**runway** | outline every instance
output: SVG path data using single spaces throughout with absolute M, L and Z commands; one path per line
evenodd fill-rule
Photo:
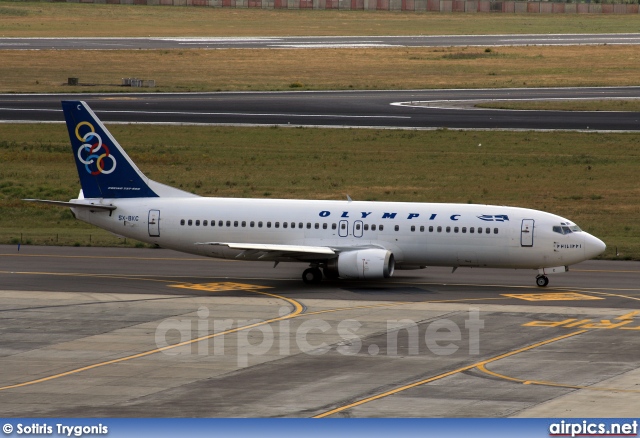
M 0 50 L 125 50 L 208 49 L 235 49 L 239 48 L 268 49 L 360 48 L 391 47 L 454 47 L 487 46 L 559 45 L 567 46 L 574 45 L 613 45 L 640 44 L 640 33 L 628 33 L 626 34 L 558 34 L 536 35 L 429 35 L 403 36 L 328 36 L 314 37 L 310 36 L 296 37 L 171 37 L 137 38 L 124 37 L 116 38 L 86 38 L 82 37 L 64 38 L 0 38 Z
M 398 271 L 391 280 L 378 282 L 328 281 L 310 288 L 299 279 L 303 265 L 242 262 L 207 259 L 160 249 L 82 248 L 0 246 L 0 408 L 7 417 L 159 417 L 456 417 L 505 417 L 509 416 L 580 417 L 635 417 L 640 397 L 640 264 L 634 262 L 589 261 L 575 266 L 566 274 L 551 276 L 548 289 L 534 287 L 534 271 L 427 268 L 419 271 Z
M 634 131 L 640 130 L 640 112 L 582 112 L 489 110 L 474 108 L 475 103 L 498 100 L 591 99 L 617 99 L 640 98 L 640 87 L 600 87 L 596 88 L 577 88 L 442 90 L 336 91 L 314 92 L 237 92 L 166 94 L 141 93 L 121 95 L 107 94 L 31 95 L 0 95 L 0 120 L 7 122 L 63 122 L 60 100 L 86 100 L 100 118 L 108 123 L 125 123 L 295 126 L 330 127 L 359 127 L 409 129 L 512 129 L 535 130 Z

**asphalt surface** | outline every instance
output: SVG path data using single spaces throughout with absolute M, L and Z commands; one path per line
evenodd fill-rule
M 375 282 L 333 281 L 306 287 L 299 278 L 304 265 L 282 263 L 275 270 L 270 263 L 220 261 L 155 249 L 73 248 L 0 246 L 0 408 L 6 417 L 42 416 L 65 417 L 177 417 L 324 416 L 385 417 L 522 416 L 565 417 L 636 416 L 640 393 L 640 263 L 593 261 L 574 266 L 570 272 L 552 276 L 549 288 L 534 287 L 535 272 L 498 270 L 429 268 L 418 271 L 398 271 L 391 280 Z
M 418 129 L 446 128 L 459 129 L 518 129 L 608 131 L 637 131 L 640 127 L 640 112 L 581 112 L 489 110 L 474 108 L 475 103 L 498 100 L 585 99 L 619 99 L 640 97 L 640 87 L 603 87 L 597 88 L 493 89 L 465 90 L 350 91 L 302 92 L 243 92 L 199 93 L 102 95 L 98 94 L 40 95 L 0 95 L 0 121 L 63 122 L 60 100 L 85 100 L 104 122 L 198 124 L 363 127 Z
M 141 38 L 0 38 L 0 50 L 44 50 L 48 49 L 69 50 L 177 49 L 235 49 L 240 48 L 293 49 L 338 48 L 397 47 L 441 47 L 466 46 L 575 45 L 628 44 L 640 44 L 640 33 L 630 34 L 559 34 L 537 35 L 445 35 L 423 36 L 362 36 L 340 37 L 329 36 L 315 37 L 169 37 Z

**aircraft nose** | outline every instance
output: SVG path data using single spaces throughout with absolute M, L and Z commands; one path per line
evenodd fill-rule
M 585 233 L 585 257 L 589 259 L 593 258 L 603 253 L 606 248 L 606 244 L 601 240 L 592 235 Z

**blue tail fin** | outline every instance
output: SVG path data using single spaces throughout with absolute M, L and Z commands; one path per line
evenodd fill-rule
M 159 197 L 150 186 L 153 182 L 148 179 L 137 167 L 85 102 L 79 101 L 63 101 L 62 106 L 83 192 L 85 198 L 126 198 Z

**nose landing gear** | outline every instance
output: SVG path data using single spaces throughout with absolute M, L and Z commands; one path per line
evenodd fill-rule
M 545 287 L 548 285 L 549 281 L 548 277 L 545 275 L 538 275 L 536 278 L 536 282 L 537 286 L 541 287 Z

